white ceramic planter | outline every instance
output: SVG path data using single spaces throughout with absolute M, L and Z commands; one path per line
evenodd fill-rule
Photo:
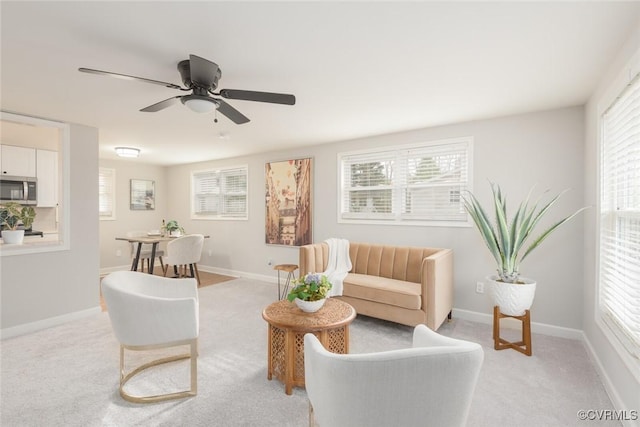
M 536 286 L 536 281 L 522 277 L 519 280 L 524 283 L 515 284 L 498 282 L 499 276 L 488 276 L 485 281 L 489 286 L 489 294 L 494 306 L 500 306 L 500 312 L 506 315 L 517 316 L 524 315 L 526 310 L 530 309 L 534 299 Z
M 171 237 L 180 237 L 181 235 L 181 231 L 177 230 L 173 230 L 175 231 L 171 231 L 170 234 Z
M 2 237 L 4 244 L 22 244 L 24 237 L 24 230 L 2 230 Z
M 306 301 L 296 298 L 294 301 L 295 303 L 302 311 L 310 313 L 318 311 L 324 304 L 326 300 L 326 297 L 320 300 L 314 301 Z

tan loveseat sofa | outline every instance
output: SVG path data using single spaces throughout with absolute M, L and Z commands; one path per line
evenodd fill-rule
M 349 251 L 352 268 L 344 280 L 343 294 L 340 298 L 354 307 L 359 314 L 387 320 L 411 326 L 425 324 L 435 331 L 450 314 L 453 306 L 453 253 L 451 249 L 429 248 L 384 245 L 350 242 Z M 327 267 L 329 246 L 325 243 L 300 246 L 300 276 L 312 272 L 324 272 Z

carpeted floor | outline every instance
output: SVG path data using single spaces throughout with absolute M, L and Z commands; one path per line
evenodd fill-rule
M 107 312 L 31 334 L 2 341 L 0 424 L 6 426 L 304 426 L 308 423 L 308 406 L 304 389 L 295 388 L 291 397 L 285 394 L 283 385 L 277 380 L 267 381 L 266 357 L 267 327 L 261 316 L 262 309 L 276 299 L 276 285 L 247 279 L 237 279 L 200 289 L 200 322 L 198 396 L 184 400 L 147 405 L 127 403 L 118 396 L 118 344 L 112 334 Z M 576 416 L 579 409 L 614 409 L 611 404 L 581 342 L 534 334 L 532 358 L 511 350 L 499 351 L 492 350 L 491 326 L 455 319 L 440 328 L 439 333 L 479 342 L 485 350 L 485 360 L 470 413 L 468 426 L 585 426 Z M 403 348 L 410 345 L 412 328 L 359 315 L 352 324 L 350 350 L 355 353 Z M 153 391 L 158 387 L 187 386 L 187 364 L 183 363 L 154 372 L 132 384 L 132 391 Z M 588 426 L 621 425 L 616 422 L 589 421 Z

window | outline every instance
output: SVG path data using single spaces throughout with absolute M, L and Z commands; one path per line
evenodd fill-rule
M 115 169 L 100 167 L 99 170 L 99 216 L 100 220 L 116 220 L 115 211 Z
M 248 220 L 248 166 L 235 167 L 192 172 L 192 219 L 235 219 Z
M 599 268 L 599 311 L 605 324 L 609 326 L 633 357 L 640 358 L 640 73 L 625 89 L 602 116 L 601 155 L 600 175 Z
M 460 197 L 461 192 L 469 188 L 472 144 L 472 138 L 467 137 L 408 146 L 388 147 L 372 150 L 339 154 L 340 182 L 340 207 L 339 222 L 347 222 L 434 225 L 467 225 L 469 221 Z

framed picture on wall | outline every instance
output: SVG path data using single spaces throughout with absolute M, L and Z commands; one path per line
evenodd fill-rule
M 155 182 L 151 180 L 130 179 L 130 210 L 155 210 Z
M 266 185 L 265 194 L 266 212 L 265 225 L 265 244 L 292 246 L 299 246 L 312 243 L 312 158 L 302 158 L 289 160 L 265 163 L 265 181 Z

